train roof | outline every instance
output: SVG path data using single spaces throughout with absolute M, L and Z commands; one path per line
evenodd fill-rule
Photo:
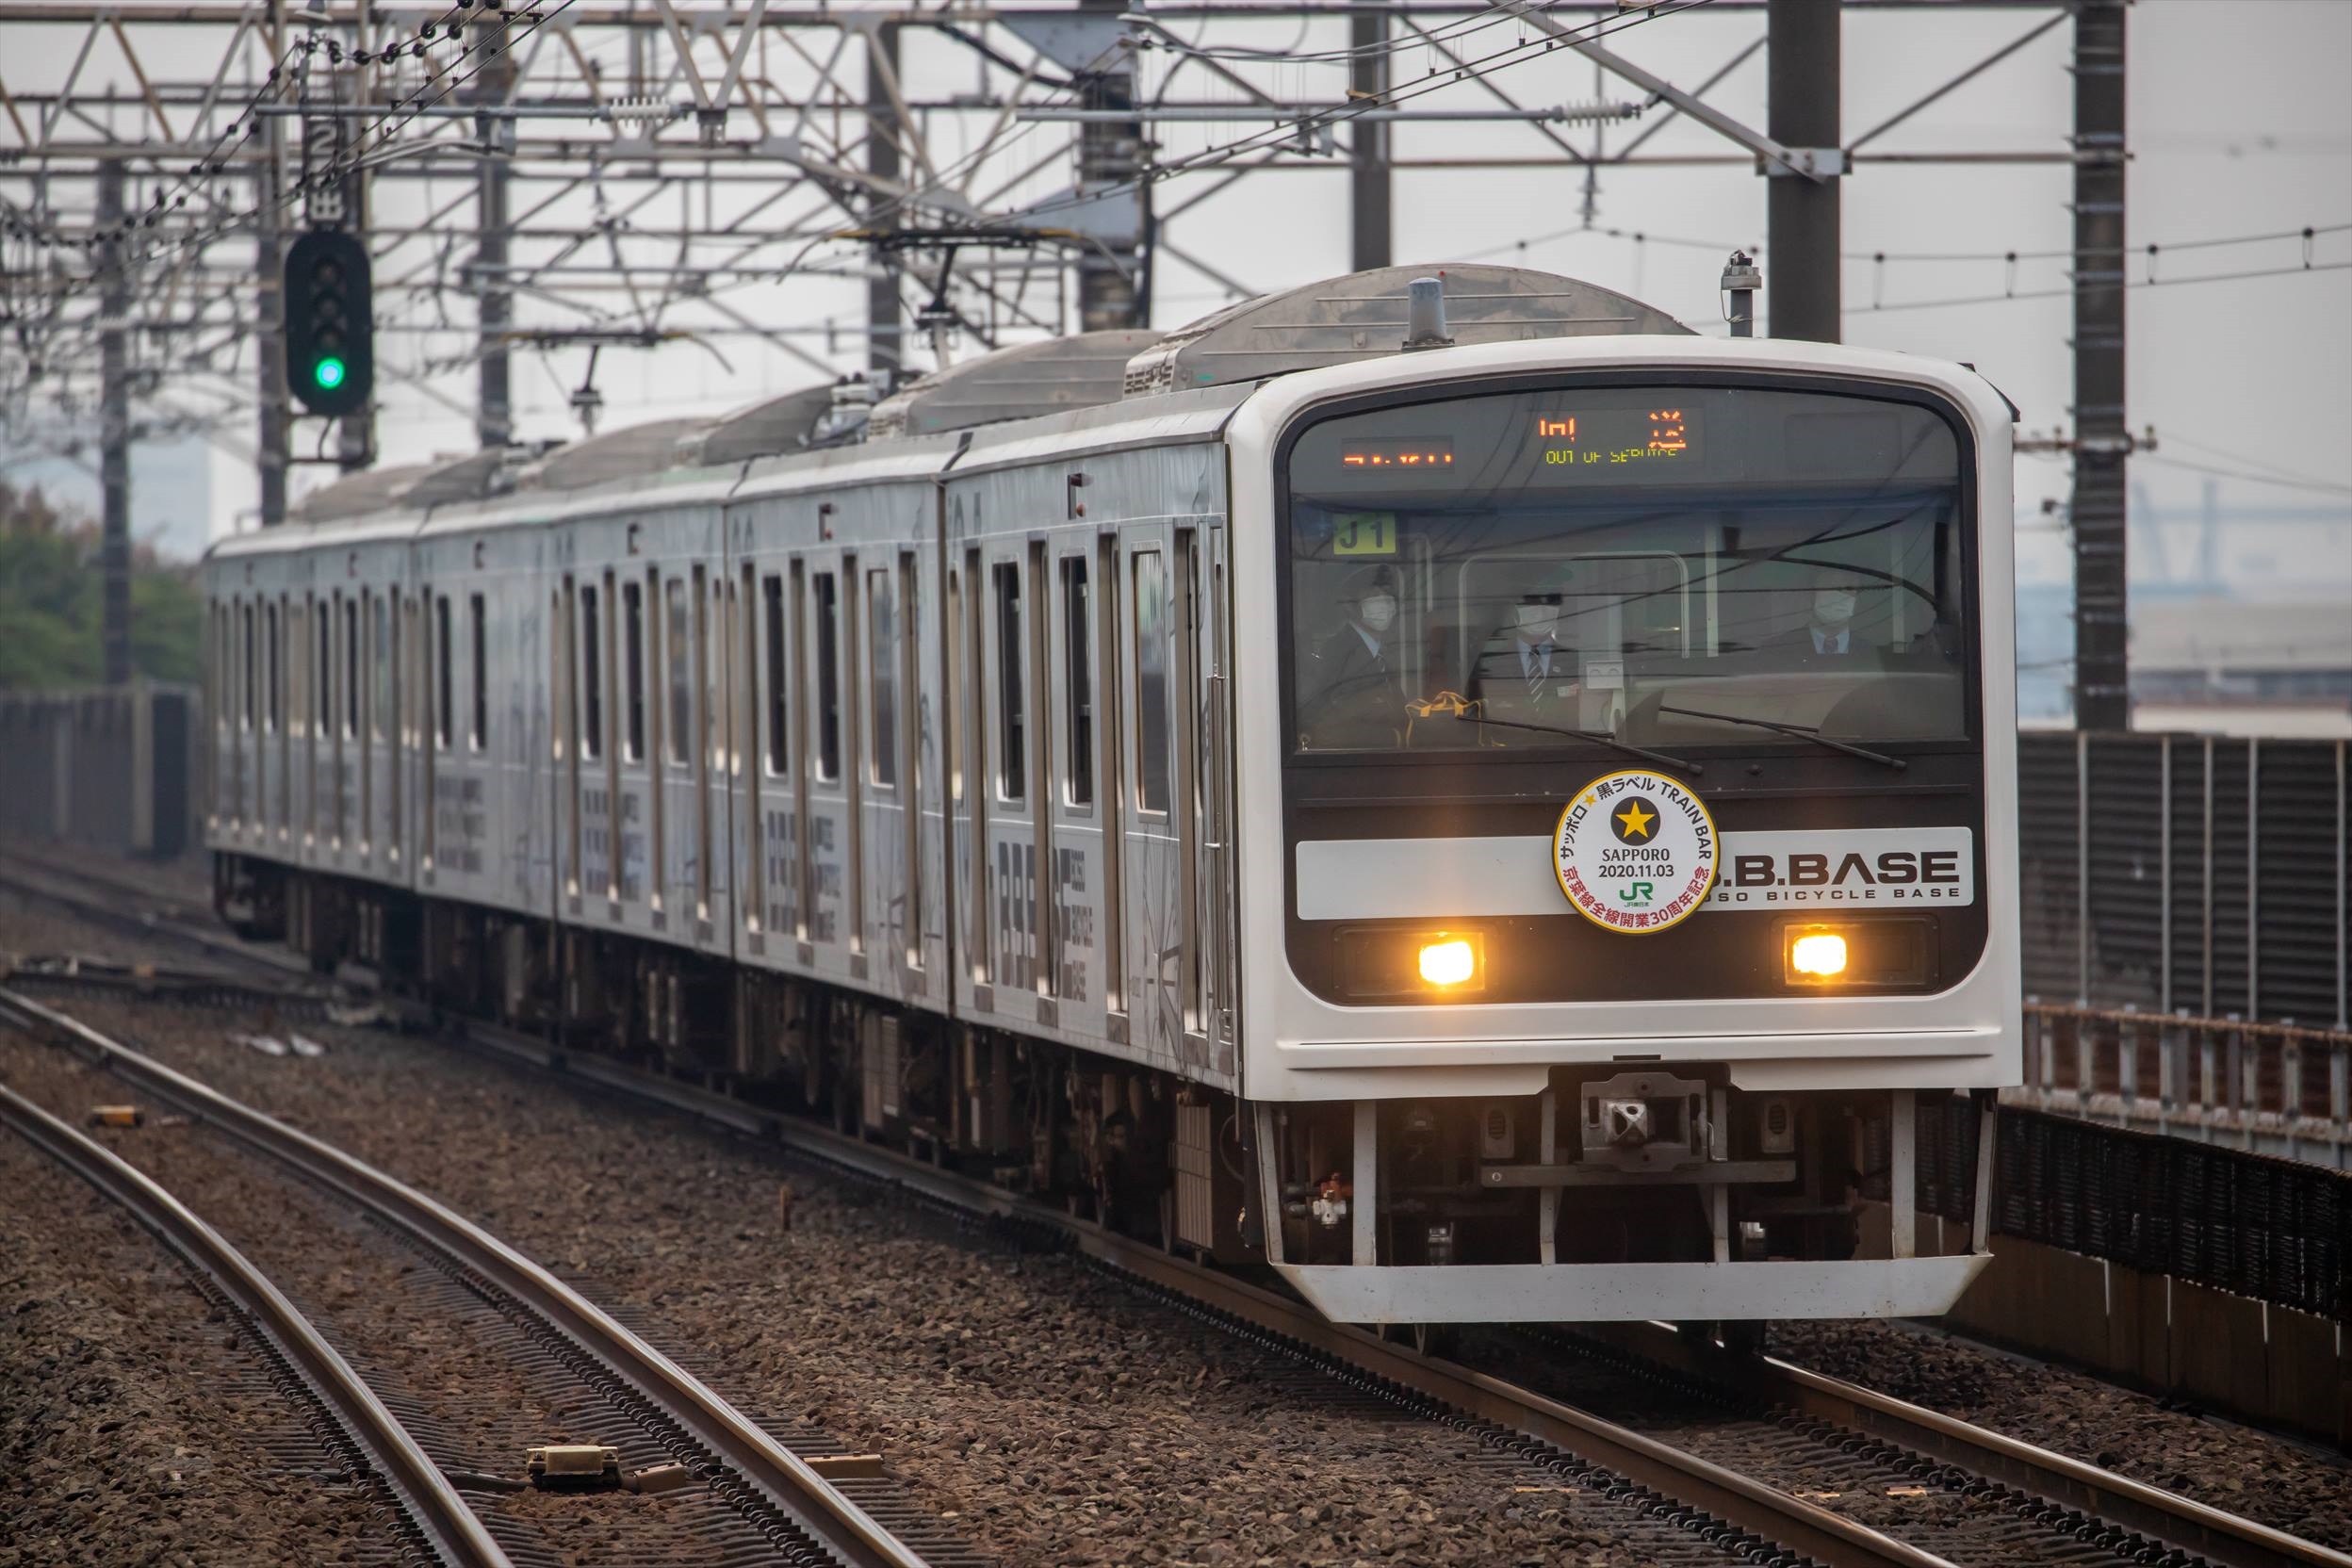
M 1251 384 L 1275 376 L 1389 355 L 1399 351 L 1406 335 L 1408 286 L 1416 279 L 1437 276 L 1443 284 L 1447 329 L 1456 344 L 1479 344 L 1575 336 L 1690 334 L 1690 329 L 1666 314 L 1615 291 L 1556 274 L 1491 264 L 1458 264 L 1443 268 L 1396 267 L 1370 270 L 1240 302 L 1168 334 L 1130 359 L 1124 379 L 1124 396 L 1134 398 L 1239 382 Z
M 1004 349 L 915 380 L 874 405 L 861 442 L 828 446 L 827 428 L 841 387 L 820 384 L 768 399 L 724 416 L 661 419 L 539 451 L 511 449 L 351 475 L 305 498 L 283 542 L 289 547 L 318 543 L 318 526 L 438 531 L 460 527 L 504 527 L 658 502 L 671 505 L 939 474 L 963 444 L 948 434 L 973 431 L 959 473 L 1042 457 L 1214 434 L 1255 387 L 1269 378 L 1387 356 L 1402 349 L 1410 283 L 1434 274 L 1443 281 L 1448 334 L 1459 344 L 1649 334 L 1690 335 L 1683 323 L 1624 294 L 1557 274 L 1492 264 L 1373 269 L 1237 302 L 1165 335 L 1148 330 L 1082 333 Z
M 1063 413 L 1119 400 L 1123 395 L 1127 366 L 1134 356 L 1158 340 L 1160 335 L 1148 329 L 1081 333 L 1000 350 L 920 378 L 876 404 L 866 430 L 869 441 L 940 433 Z

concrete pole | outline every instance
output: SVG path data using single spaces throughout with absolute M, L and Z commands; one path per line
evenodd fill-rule
M 1099 235 L 1098 243 L 1079 249 L 1076 271 L 1081 331 L 1114 330 L 1145 326 L 1149 314 L 1147 280 L 1150 187 L 1147 183 L 1133 188 L 1135 226 L 1131 233 Z M 1144 131 L 1141 120 L 1089 121 L 1080 125 L 1078 183 L 1081 191 L 1129 186 L 1141 170 Z M 1079 74 L 1080 98 L 1083 108 L 1099 111 L 1127 111 L 1135 109 L 1135 78 L 1124 51 L 1099 63 L 1108 68 Z M 1125 9 L 1125 0 L 1081 0 L 1081 10 L 1118 13 Z
M 1388 123 L 1359 119 L 1351 128 L 1350 156 L 1351 237 L 1351 270 L 1365 270 L 1393 265 L 1393 211 Z M 1352 55 L 1349 66 L 1349 89 L 1376 95 L 1385 90 L 1390 80 L 1386 49 L 1389 28 L 1384 12 L 1358 11 L 1350 21 Z
M 1841 194 L 1838 177 L 1809 178 L 1785 171 L 1768 171 L 1768 244 L 1766 286 L 1770 335 L 1831 343 L 1841 340 Z M 1841 36 L 1838 0 L 1768 0 L 1768 135 L 1788 148 L 1828 150 L 1841 147 Z
M 2070 514 L 2075 556 L 2075 698 L 2078 727 L 2120 730 L 2131 724 L 2127 643 L 2127 459 L 2131 447 L 2125 410 L 2126 69 L 2126 8 L 2124 0 L 2085 0 L 2075 10 L 2074 384 L 2075 457 Z
M 510 258 L 509 163 L 503 153 L 493 153 L 480 158 L 477 188 L 478 241 L 474 284 L 477 301 L 478 346 L 477 437 L 482 449 L 501 449 L 514 441 L 508 336 L 514 322 L 512 292 L 507 269 Z M 470 94 L 476 104 L 501 104 L 511 97 L 514 67 L 504 12 L 476 25 L 476 48 L 486 57 Z M 484 116 L 476 120 L 478 139 L 494 147 L 503 147 L 514 122 Z
M 896 181 L 901 173 L 900 126 L 888 86 L 895 78 L 899 60 L 899 30 L 895 24 L 881 24 L 869 31 L 866 106 L 868 119 L 867 171 L 878 178 Z M 868 285 L 868 366 L 871 373 L 887 373 L 894 383 L 905 366 L 905 314 L 892 255 L 877 247 L 873 254 L 875 270 Z M 899 226 L 894 212 L 879 212 L 869 222 L 872 229 L 894 229 Z M 883 205 L 884 199 L 878 196 L 872 199 L 876 209 Z
M 103 671 L 107 685 L 125 685 L 132 678 L 130 611 L 131 544 L 130 530 L 128 318 L 132 308 L 124 245 L 111 237 L 101 251 L 102 384 L 101 475 L 103 493 Z M 109 232 L 124 219 L 123 172 L 121 161 L 107 158 L 99 172 L 97 220 L 102 232 Z
M 281 525 L 286 517 L 290 414 L 286 371 L 284 249 L 279 208 L 284 144 L 284 121 L 273 116 L 265 120 L 260 135 L 266 155 L 256 174 L 256 303 L 255 338 L 257 354 L 259 521 L 264 528 Z

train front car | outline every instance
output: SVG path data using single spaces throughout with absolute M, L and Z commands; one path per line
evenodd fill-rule
M 2020 1010 L 2015 875 L 2010 416 L 2001 396 L 1966 368 L 1812 344 L 1646 336 L 1522 342 L 1400 354 L 1270 382 L 1232 426 L 1238 670 L 1236 692 L 1245 1063 L 1269 1257 L 1329 1316 L 1354 1322 L 1700 1320 L 1934 1315 L 1949 1308 L 1984 1263 L 1994 1090 L 2019 1078 Z

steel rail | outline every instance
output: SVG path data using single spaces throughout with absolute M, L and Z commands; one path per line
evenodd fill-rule
M 2229 1568 L 2352 1568 L 2350 1555 L 2017 1439 L 1833 1377 L 1769 1357 L 1748 1360 L 1712 1356 L 1666 1324 L 1611 1326 L 1617 1331 L 1594 1335 L 1696 1379 L 1731 1384 L 1742 1392 L 1841 1429 L 1854 1430 L 2123 1527 Z
M 212 1281 L 312 1392 L 394 1494 L 409 1520 L 440 1560 L 466 1568 L 510 1568 L 510 1560 L 456 1489 L 363 1380 L 265 1275 L 215 1230 L 161 1185 L 99 1143 L 4 1086 L 0 1086 L 0 1120 L 124 1210 L 194 1269 Z M 0 992 L 0 1015 L 14 1014 L 14 1003 Z
M 1643 1485 L 1830 1563 L 1943 1561 L 1853 1522 L 1596 1417 L 1482 1373 L 1420 1355 L 1351 1326 L 1331 1324 L 1302 1304 L 984 1183 L 735 1099 L 592 1055 L 577 1055 L 495 1026 L 468 1023 L 464 1042 L 759 1139 L 772 1138 L 869 1179 L 889 1182 L 957 1211 L 1053 1229 L 1107 1266 L 1358 1366 L 1394 1384 L 1589 1459 Z M 1723 1357 L 1701 1354 L 1664 1325 L 1595 1325 L 1576 1330 L 1710 1382 L 1743 1376 L 1742 1392 L 2122 1527 L 2227 1568 L 2352 1568 L 2352 1556 L 2086 1463 L 1824 1375 L 1767 1359 L 1739 1375 Z
M 821 1548 L 850 1568 L 926 1568 L 923 1559 L 808 1464 L 702 1382 L 534 1261 L 444 1205 L 350 1154 L 237 1101 L 23 994 L 0 988 L 0 1014 L 27 1022 L 157 1099 L 225 1131 L 350 1201 L 419 1244 L 472 1271 L 518 1301 L 663 1413 L 772 1505 L 791 1516 Z
M 1048 1227 L 1067 1236 L 1080 1254 L 1161 1291 L 1181 1297 L 1454 1411 L 1506 1428 L 1606 1469 L 1655 1493 L 1834 1568 L 1952 1568 L 1948 1561 L 1822 1508 L 1584 1412 L 1468 1368 L 1414 1353 L 1356 1327 L 1332 1323 L 1298 1301 L 977 1181 L 794 1119 L 761 1112 L 710 1091 L 649 1077 L 602 1058 L 576 1056 L 505 1030 L 468 1023 L 466 1041 L 756 1136 L 773 1137 L 825 1163 L 900 1186 L 955 1211 Z
M 237 940 L 234 936 L 192 924 L 179 918 L 134 914 L 107 896 L 148 896 L 136 885 L 85 867 L 63 868 L 9 845 L 0 844 L 0 886 L 66 910 L 80 918 L 151 940 L 165 940 L 274 979 L 298 983 L 318 981 L 300 959 Z M 70 891 L 66 883 L 75 880 L 106 892 L 96 893 Z

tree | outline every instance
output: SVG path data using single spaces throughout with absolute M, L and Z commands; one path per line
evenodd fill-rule
M 103 679 L 101 531 L 94 518 L 55 505 L 37 486 L 21 490 L 0 480 L 0 690 L 23 690 L 94 684 Z M 132 655 L 135 675 L 155 680 L 194 683 L 201 676 L 202 601 L 192 568 L 168 567 L 144 547 L 134 550 L 132 588 Z

